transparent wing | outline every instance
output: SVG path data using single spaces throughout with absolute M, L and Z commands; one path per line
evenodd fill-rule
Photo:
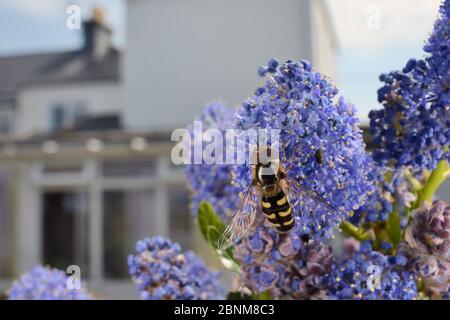
M 309 190 L 294 179 L 287 176 L 284 177 L 288 188 L 287 193 L 291 204 L 295 207 L 301 207 L 303 212 L 298 212 L 298 210 L 294 210 L 296 215 L 305 214 L 310 215 L 319 228 L 326 219 L 342 221 L 344 216 L 334 207 L 330 204 L 322 197 L 315 192 L 316 191 Z M 315 214 L 318 212 L 322 213 L 319 215 Z
M 253 182 L 242 195 L 233 213 L 228 220 L 224 229 L 218 240 L 218 248 L 223 251 L 230 247 L 238 240 L 246 237 L 250 231 L 255 219 L 259 207 L 258 196 L 258 191 L 256 186 Z

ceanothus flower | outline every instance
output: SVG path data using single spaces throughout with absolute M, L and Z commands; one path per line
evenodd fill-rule
M 220 282 L 220 273 L 210 271 L 203 261 L 192 252 L 190 251 L 183 252 L 177 243 L 173 243 L 168 239 L 161 237 L 145 238 L 137 242 L 136 247 L 136 254 L 128 256 L 129 273 L 136 284 L 140 297 L 145 300 L 173 300 L 184 299 L 195 300 L 224 299 L 224 291 Z
M 414 178 L 409 170 L 405 168 L 401 168 L 393 170 L 383 167 L 377 166 L 374 162 L 373 169 L 369 174 L 369 179 L 376 187 L 376 191 L 369 196 L 365 204 L 355 211 L 355 215 L 349 219 L 351 222 L 359 225 L 367 223 L 373 223 L 387 221 L 390 214 L 395 208 L 396 212 L 400 215 L 402 228 L 406 228 L 408 221 L 405 209 L 411 209 L 418 197 L 412 191 L 416 189 L 419 182 Z
M 322 284 L 322 278 L 331 271 L 332 259 L 332 248 L 321 242 L 299 237 L 297 232 L 291 232 L 287 234 L 281 234 L 264 224 L 263 218 L 259 218 L 261 225 L 250 235 L 235 246 L 235 256 L 241 263 L 241 271 L 238 278 L 237 287 L 241 289 L 245 288 L 257 293 L 267 292 L 272 299 L 321 299 L 325 297 L 325 288 Z
M 449 21 L 450 1 L 444 0 L 440 10 L 440 15 L 436 23 L 432 34 L 424 48 L 428 55 L 424 60 L 410 59 L 402 71 L 396 71 L 381 75 L 380 80 L 385 84 L 378 92 L 378 101 L 383 104 L 383 108 L 379 110 L 372 110 L 369 115 L 370 119 L 370 130 L 375 148 L 374 157 L 379 163 L 397 168 L 410 167 L 415 173 L 419 173 L 424 169 L 434 169 L 440 160 L 449 160 L 450 154 L 448 150 L 450 143 L 450 59 L 449 39 L 450 27 Z
M 373 250 L 369 240 L 361 243 L 359 250 L 348 256 L 335 260 L 332 271 L 324 281 L 324 285 L 328 288 L 329 299 L 347 299 L 370 300 L 384 299 L 389 300 L 408 300 L 417 298 L 417 286 L 413 272 L 402 271 L 407 259 L 401 255 L 389 257 Z
M 450 278 L 450 205 L 442 201 L 434 201 L 431 205 L 425 204 L 420 208 L 415 210 L 412 214 L 412 219 L 405 231 L 405 240 L 399 246 L 398 251 L 405 255 L 408 259 L 407 269 L 413 271 L 422 279 L 427 295 L 436 298 L 448 298 L 450 288 L 449 284 Z
M 206 164 L 203 160 L 201 164 L 190 164 L 185 166 L 185 175 L 189 183 L 192 193 L 191 206 L 193 215 L 197 214 L 199 205 L 202 201 L 206 201 L 210 203 L 218 214 L 223 219 L 227 217 L 234 208 L 239 199 L 238 194 L 239 193 L 235 186 L 231 184 L 231 165 L 224 162 L 224 164 Z M 202 122 L 203 130 L 214 128 L 220 130 L 225 138 L 225 130 L 233 128 L 234 110 L 226 107 L 219 102 L 215 102 L 206 106 L 197 120 Z M 193 128 L 190 127 L 191 134 L 193 135 Z M 206 143 L 203 140 L 203 147 Z
M 358 225 L 380 221 L 386 221 L 393 208 L 392 201 L 393 203 L 392 194 L 393 192 L 391 183 L 387 183 L 384 177 L 384 169 L 379 167 L 372 161 L 371 168 L 368 173 L 368 181 L 375 187 L 375 191 L 369 195 L 365 203 L 361 207 L 354 211 L 354 215 L 348 220 L 351 222 Z
M 305 188 L 315 192 L 339 211 L 338 215 L 324 206 L 317 207 L 309 202 L 291 196 L 291 203 L 298 214 L 295 222 L 297 226 L 293 232 L 319 239 L 332 236 L 332 229 L 341 221 L 341 217 L 350 216 L 352 211 L 357 210 L 374 190 L 367 177 L 370 170 L 370 159 L 365 151 L 365 147 L 358 124 L 355 108 L 342 97 L 336 100 L 337 89 L 320 74 L 312 70 L 311 63 L 304 61 L 289 61 L 279 66 L 277 59 L 271 59 L 266 67 L 259 68 L 259 75 L 269 74 L 270 78 L 255 92 L 254 96 L 245 101 L 236 121 L 236 128 L 244 130 L 253 129 L 280 129 L 279 142 L 281 162 L 284 169 L 291 169 L 286 173 L 290 178 L 294 179 Z M 249 165 L 240 165 L 233 169 L 235 177 L 233 181 L 242 190 L 249 185 L 252 177 Z M 246 139 L 247 149 L 250 149 L 251 140 Z M 269 144 L 277 142 L 268 140 Z
M 424 47 L 424 51 L 429 54 L 425 59 L 429 67 L 429 72 L 428 76 L 433 78 L 435 80 L 430 88 L 431 93 L 431 97 L 436 99 L 438 104 L 447 106 L 450 98 L 449 86 L 450 84 L 450 7 L 450 0 L 444 0 L 440 6 L 439 17 L 435 22 L 434 29 L 432 33 Z
M 8 290 L 8 299 L 13 300 L 90 300 L 94 298 L 92 294 L 82 287 L 80 289 L 74 288 L 70 288 L 68 285 L 68 277 L 62 270 L 48 268 L 41 265 L 37 265 L 17 279 Z
M 443 201 L 435 201 L 430 205 L 424 204 L 423 206 L 412 213 L 412 220 L 405 232 L 405 240 L 411 248 L 415 248 L 420 252 L 424 254 L 440 256 L 446 259 L 450 259 L 450 204 Z
M 424 293 L 429 297 L 436 299 L 450 299 L 450 261 L 440 256 L 425 253 L 417 247 L 410 247 L 408 243 L 405 241 L 399 244 L 398 248 L 398 252 L 405 256 L 407 259 L 407 263 L 404 268 L 409 271 L 414 273 L 416 277 L 422 281 Z

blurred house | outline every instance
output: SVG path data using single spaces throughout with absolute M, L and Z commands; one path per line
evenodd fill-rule
M 133 249 L 136 240 L 146 236 L 167 235 L 187 248 L 199 249 L 203 244 L 198 238 L 188 206 L 189 196 L 180 168 L 173 165 L 170 159 L 170 132 L 191 121 L 208 100 L 220 97 L 231 104 L 237 104 L 251 94 L 258 84 L 256 69 L 271 57 L 311 60 L 318 69 L 331 76 L 335 76 L 336 41 L 324 1 L 302 0 L 286 0 L 277 2 L 265 0 L 223 1 L 200 0 L 184 1 L 129 0 L 127 8 L 127 46 L 122 54 L 111 45 L 112 32 L 105 23 L 101 11 L 96 10 L 91 20 L 84 23 L 84 46 L 76 51 L 5 57 L 0 58 L 0 277 L 0 289 L 9 284 L 11 279 L 40 261 L 65 270 L 70 265 L 78 265 L 90 287 L 109 298 L 133 298 L 133 287 L 128 278 L 126 257 Z

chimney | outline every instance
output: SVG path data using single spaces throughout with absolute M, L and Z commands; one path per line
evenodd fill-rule
M 112 30 L 106 25 L 104 15 L 104 11 L 100 8 L 94 8 L 93 10 L 91 19 L 83 23 L 84 31 L 84 45 L 83 50 L 89 53 L 92 58 L 96 59 L 101 58 L 108 52 L 112 45 Z

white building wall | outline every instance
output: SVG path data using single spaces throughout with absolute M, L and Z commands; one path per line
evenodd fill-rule
M 316 0 L 311 2 L 312 41 L 312 52 L 314 67 L 316 70 L 328 76 L 336 86 L 337 84 L 337 74 L 336 70 L 337 62 L 338 47 L 336 35 L 326 3 L 322 0 Z
M 303 59 L 314 60 L 312 54 L 310 12 L 311 0 L 243 0 L 239 1 L 201 0 L 128 0 L 127 17 L 127 48 L 125 54 L 123 67 L 125 108 L 124 113 L 124 124 L 130 128 L 163 128 L 179 126 L 191 121 L 206 103 L 216 98 L 223 98 L 229 105 L 240 104 L 246 97 L 250 96 L 261 82 L 256 73 L 258 67 L 266 63 L 269 58 L 276 57 L 283 61 L 289 59 Z M 325 73 L 334 72 L 334 68 L 326 71 L 333 62 L 328 62 L 322 66 Z M 323 56 L 334 53 L 330 50 L 325 50 Z M 319 32 L 328 32 L 321 28 Z M 324 37 L 322 43 L 329 39 Z
M 92 82 L 75 83 L 49 84 L 25 87 L 18 93 L 16 109 L 15 134 L 24 135 L 39 133 L 47 133 L 51 128 L 51 111 L 54 106 L 58 104 L 69 105 L 84 100 L 88 114 L 93 115 L 107 114 L 118 112 L 122 109 L 122 104 L 121 89 L 119 83 L 112 81 L 104 81 L 100 82 L 90 81 Z

